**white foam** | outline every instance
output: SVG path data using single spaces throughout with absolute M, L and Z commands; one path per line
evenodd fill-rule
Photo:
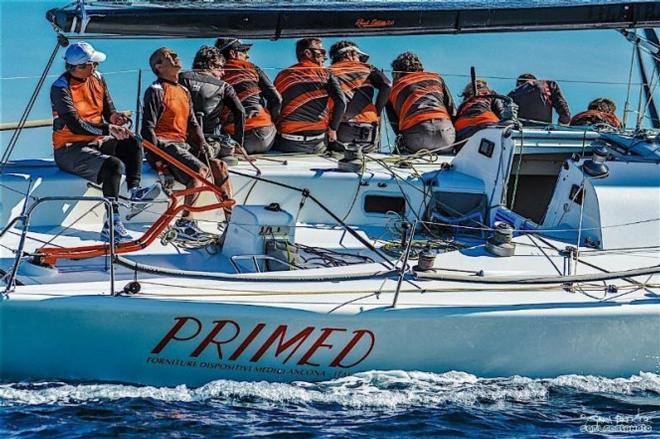
M 337 404 L 347 408 L 399 409 L 415 406 L 435 406 L 451 403 L 463 405 L 473 405 L 479 403 L 521 402 L 546 400 L 551 389 L 561 390 L 570 389 L 584 393 L 606 393 L 612 395 L 628 396 L 643 392 L 653 392 L 660 395 L 660 375 L 645 372 L 626 378 L 608 378 L 593 376 L 567 375 L 552 379 L 534 379 L 517 376 L 505 378 L 480 378 L 464 372 L 453 371 L 441 374 L 398 371 L 372 371 L 320 383 L 297 382 L 293 383 L 245 382 L 217 380 L 195 389 L 184 386 L 169 387 L 136 386 L 112 384 L 82 384 L 76 385 L 64 383 L 10 384 L 0 384 L 0 406 L 15 405 L 60 405 L 102 401 L 111 401 L 124 398 L 147 398 L 169 402 L 183 402 L 217 400 L 225 402 L 248 402 L 271 404 Z

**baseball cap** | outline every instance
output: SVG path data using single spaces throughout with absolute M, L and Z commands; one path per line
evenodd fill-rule
M 362 51 L 359 47 L 355 45 L 350 45 L 352 46 L 347 46 L 338 50 L 336 56 L 340 55 L 350 51 L 352 51 L 356 52 L 359 57 L 361 62 L 367 62 L 369 58 L 369 56 L 366 52 Z
M 243 51 L 248 51 L 253 45 L 248 43 L 243 43 L 240 39 L 234 38 L 217 38 L 215 45 L 222 53 L 226 53 L 230 50 Z
M 95 50 L 89 43 L 83 42 L 78 42 L 70 45 L 67 49 L 64 56 L 65 62 L 72 65 L 79 65 L 91 62 L 95 62 L 99 63 L 106 60 L 106 54 Z

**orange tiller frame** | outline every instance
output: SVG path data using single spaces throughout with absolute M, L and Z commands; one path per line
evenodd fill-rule
M 223 194 L 220 188 L 166 152 L 160 149 L 150 142 L 143 139 L 142 143 L 145 148 L 166 161 L 170 165 L 179 169 L 189 176 L 196 179 L 202 183 L 201 187 L 172 191 L 167 209 L 141 237 L 132 241 L 120 243 L 115 246 L 114 254 L 130 253 L 146 248 L 162 233 L 172 220 L 181 210 L 186 209 L 192 212 L 200 212 L 231 207 L 235 204 L 235 199 L 229 199 L 205 206 L 192 206 L 184 204 L 179 204 L 178 198 L 192 194 L 210 191 L 214 193 L 218 199 L 223 199 Z M 59 247 L 43 247 L 37 250 L 36 260 L 41 264 L 51 266 L 55 265 L 58 259 L 72 259 L 76 260 L 108 255 L 110 248 L 110 244 L 99 244 L 95 245 L 65 248 Z

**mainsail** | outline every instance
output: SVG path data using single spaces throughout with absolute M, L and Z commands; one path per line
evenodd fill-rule
M 311 36 L 350 36 L 494 32 L 510 31 L 565 30 L 619 28 L 651 28 L 660 26 L 660 2 L 597 2 L 552 0 L 540 1 L 451 1 L 447 2 L 389 1 L 305 1 L 286 2 L 186 1 L 147 1 L 127 2 L 107 1 L 81 2 L 49 11 L 46 18 L 63 31 L 74 33 L 155 36 L 212 37 L 220 35 L 259 39 L 272 39 Z

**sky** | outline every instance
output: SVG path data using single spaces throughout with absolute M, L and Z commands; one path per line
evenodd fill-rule
M 558 81 L 574 114 L 585 109 L 590 100 L 604 95 L 617 101 L 617 114 L 622 117 L 628 89 L 628 82 L 633 46 L 615 30 L 576 31 L 354 38 L 360 47 L 371 55 L 370 63 L 388 72 L 392 60 L 401 52 L 414 51 L 420 56 L 426 70 L 438 72 L 443 75 L 456 100 L 460 102 L 459 94 L 469 79 L 469 66 L 475 66 L 479 77 L 486 77 L 491 88 L 506 95 L 514 86 L 516 76 L 529 71 L 540 78 L 554 79 Z M 45 18 L 47 9 L 65 5 L 68 1 L 0 0 L 0 123 L 17 122 L 56 43 L 55 34 Z M 157 47 L 166 46 L 173 48 L 181 57 L 185 66 L 189 67 L 197 49 L 204 44 L 214 44 L 212 39 L 134 39 L 130 40 L 88 40 L 92 45 L 109 56 L 99 69 L 105 76 L 117 107 L 122 110 L 135 110 L 137 97 L 137 70 L 143 69 L 143 88 L 155 79 L 148 68 L 148 57 Z M 254 40 L 250 60 L 261 66 L 273 79 L 280 69 L 295 63 L 294 40 Z M 51 157 L 50 128 L 27 130 L 23 132 L 12 158 Z M 50 85 L 63 70 L 63 50 L 60 50 L 28 120 L 50 118 L 49 94 Z M 635 66 L 633 70 L 633 85 L 630 90 L 631 108 L 636 109 L 639 93 L 639 75 Z M 3 131 L 0 135 L 0 151 L 4 150 L 12 133 Z M 328 38 L 323 41 L 326 48 L 340 39 Z

